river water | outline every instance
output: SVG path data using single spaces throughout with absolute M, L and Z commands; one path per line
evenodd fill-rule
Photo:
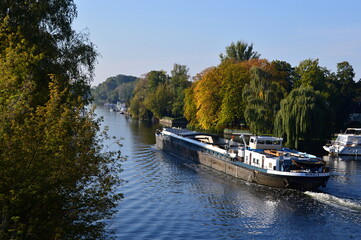
M 126 182 L 119 190 L 125 196 L 117 208 L 118 212 L 112 219 L 106 220 L 108 228 L 116 239 L 223 239 L 361 239 L 361 159 L 345 159 L 324 157 L 333 173 L 326 187 L 317 192 L 302 192 L 294 190 L 273 189 L 239 180 L 178 157 L 170 155 L 159 150 L 155 146 L 154 132 L 158 125 L 131 119 L 105 108 L 96 109 L 98 116 L 104 116 L 104 124 L 109 126 L 109 134 L 118 137 L 123 137 L 121 151 L 129 158 L 122 164 L 124 171 L 119 175 Z

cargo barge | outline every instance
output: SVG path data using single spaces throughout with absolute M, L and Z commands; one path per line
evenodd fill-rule
M 310 191 L 315 190 L 322 186 L 325 187 L 330 176 L 330 173 L 325 161 L 313 155 L 282 147 L 282 140 L 284 139 L 270 136 L 249 136 L 249 142 L 247 145 L 245 136 L 240 134 L 242 141 L 238 142 L 231 139 L 229 140 L 221 138 L 217 135 L 192 131 L 186 129 L 168 128 L 165 127 L 161 130 L 157 130 L 155 134 L 157 147 L 160 149 L 177 156 L 181 156 L 219 171 L 223 172 L 236 178 L 259 184 L 277 188 L 284 188 L 297 189 L 303 191 Z

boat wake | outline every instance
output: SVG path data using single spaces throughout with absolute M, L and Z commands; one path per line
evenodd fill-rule
M 340 198 L 326 193 L 320 193 L 316 192 L 306 191 L 305 194 L 321 202 L 331 206 L 336 207 L 340 209 L 356 212 L 361 212 L 361 204 L 351 200 L 347 199 Z

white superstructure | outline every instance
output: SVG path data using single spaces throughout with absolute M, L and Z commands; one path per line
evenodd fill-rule
M 361 128 L 348 128 L 343 134 L 339 134 L 336 140 L 329 145 L 325 145 L 323 148 L 328 152 L 331 154 L 340 155 L 353 155 L 357 156 L 361 155 Z

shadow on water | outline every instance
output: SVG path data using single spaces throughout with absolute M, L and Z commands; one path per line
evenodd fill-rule
M 114 237 L 121 239 L 317 239 L 330 239 L 361 238 L 361 194 L 359 190 L 361 186 L 361 161 L 327 159 L 328 164 L 335 173 L 330 179 L 326 188 L 322 189 L 318 192 L 302 192 L 294 190 L 288 190 L 276 189 L 245 182 L 182 158 L 162 152 L 155 147 L 154 131 L 160 127 L 149 122 L 140 122 L 108 111 L 104 111 L 105 123 L 110 129 L 110 134 L 119 137 L 123 137 L 124 152 L 129 156 L 127 161 L 123 164 L 124 171 L 120 175 L 127 183 L 119 190 L 126 196 L 117 208 L 118 212 L 113 218 L 107 221 L 110 230 L 114 231 Z

